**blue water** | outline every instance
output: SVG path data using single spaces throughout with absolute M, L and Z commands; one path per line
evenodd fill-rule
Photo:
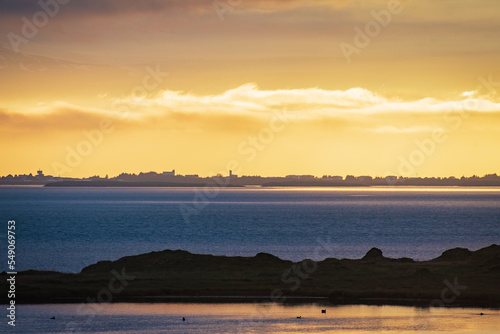
M 31 187 L 0 187 L 0 215 L 2 222 L 0 249 L 7 249 L 7 220 L 15 220 L 17 237 L 16 251 L 17 270 L 37 269 L 79 272 L 83 267 L 104 259 L 114 260 L 123 256 L 167 249 L 184 249 L 192 252 L 227 255 L 254 255 L 259 252 L 268 252 L 285 259 L 298 260 L 309 258 L 319 260 L 326 257 L 347 258 L 360 258 L 372 247 L 378 247 L 389 257 L 409 257 L 420 260 L 438 257 L 444 250 L 455 247 L 464 247 L 475 250 L 500 241 L 500 188 L 434 189 L 375 189 L 361 188 L 339 189 L 332 188 L 312 189 L 291 188 L 287 189 L 213 189 L 209 192 L 202 189 L 178 188 L 57 188 Z M 1 261 L 0 271 L 7 270 L 6 250 L 5 259 Z

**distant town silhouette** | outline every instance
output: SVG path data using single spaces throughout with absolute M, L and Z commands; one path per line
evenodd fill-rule
M 115 177 L 109 178 L 108 175 L 101 177 L 97 175 L 85 178 L 75 178 L 46 175 L 39 169 L 35 175 L 31 174 L 8 175 L 0 177 L 0 185 L 34 185 L 57 186 L 113 187 L 126 186 L 165 186 L 177 187 L 188 186 L 192 187 L 209 185 L 216 186 L 338 186 L 500 186 L 500 177 L 496 174 L 488 174 L 481 177 L 475 176 L 457 178 L 453 176 L 447 177 L 414 177 L 392 176 L 380 177 L 347 175 L 347 177 L 327 175 L 320 177 L 312 175 L 288 175 L 281 177 L 239 176 L 229 171 L 226 176 L 219 174 L 208 177 L 200 177 L 196 174 L 188 175 L 180 175 L 174 170 L 161 173 L 151 172 L 135 174 L 123 173 Z

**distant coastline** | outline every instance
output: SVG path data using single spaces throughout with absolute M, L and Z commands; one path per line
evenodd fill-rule
M 447 250 L 440 256 L 430 261 L 415 261 L 409 258 L 392 259 L 384 257 L 381 250 L 373 248 L 360 260 L 328 258 L 318 262 L 308 259 L 297 262 L 288 261 L 266 253 L 260 253 L 253 257 L 201 255 L 179 250 L 168 250 L 124 257 L 114 261 L 102 261 L 86 267 L 78 274 L 31 270 L 19 272 L 17 278 L 17 303 L 53 303 L 84 302 L 93 296 L 99 296 L 113 282 L 120 280 L 125 287 L 112 297 L 112 302 L 170 302 L 174 301 L 219 302 L 246 302 L 250 299 L 292 303 L 317 300 L 325 300 L 333 304 L 420 305 L 500 307 L 500 245 L 493 245 L 475 251 L 459 248 Z M 2 272 L 0 279 L 7 280 L 7 274 Z M 0 301 L 5 302 L 6 294 Z
M 151 182 L 103 181 L 57 181 L 41 185 L 47 187 L 168 187 L 200 187 L 217 187 L 240 188 L 247 186 L 257 186 L 265 188 L 278 187 L 350 187 L 354 188 L 361 187 L 446 187 L 500 187 L 500 184 L 480 183 L 474 183 L 454 185 L 430 183 L 421 182 L 417 184 L 413 183 L 409 184 L 405 183 L 401 183 L 389 185 L 375 185 L 346 183 L 348 184 L 324 182 L 271 182 L 258 185 L 236 184 L 232 183 L 224 185 L 218 185 L 213 182 L 201 183 Z
M 44 185 L 46 187 L 204 187 L 208 185 L 205 183 L 197 183 L 167 182 L 133 182 L 121 181 L 101 180 L 97 181 L 96 180 L 92 181 L 58 181 L 49 183 Z M 226 187 L 243 187 L 243 185 L 237 185 L 230 184 L 222 186 Z
M 242 176 L 234 175 L 231 170 L 226 176 L 219 174 L 209 177 L 200 177 L 196 175 L 178 175 L 174 170 L 167 172 L 159 173 L 153 172 L 134 174 L 123 173 L 115 177 L 107 177 L 93 176 L 86 178 L 78 178 L 56 177 L 44 174 L 40 169 L 36 175 L 8 175 L 0 178 L 0 185 L 39 185 L 51 187 L 237 187 L 250 186 L 273 187 L 360 187 L 383 186 L 420 186 L 431 187 L 435 186 L 454 187 L 500 187 L 500 176 L 495 173 L 482 176 L 476 176 L 456 178 L 452 176 L 448 177 L 412 177 L 392 176 L 380 177 L 348 175 L 344 177 L 340 176 L 325 175 L 321 177 L 310 175 L 288 175 L 281 177 Z

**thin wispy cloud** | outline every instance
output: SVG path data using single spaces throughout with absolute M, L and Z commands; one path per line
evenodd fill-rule
M 444 114 L 461 112 L 496 115 L 500 114 L 500 103 L 479 99 L 458 99 L 454 101 L 442 101 L 432 98 L 427 98 L 415 101 L 405 101 L 395 98 L 387 98 L 363 88 L 354 88 L 343 91 L 337 90 L 326 90 L 317 88 L 299 89 L 261 90 L 254 84 L 246 84 L 215 95 L 201 95 L 188 92 L 167 90 L 141 97 L 109 98 L 110 108 L 96 108 L 61 102 L 51 102 L 29 108 L 19 109 L 0 112 L 7 121 L 22 127 L 24 123 L 30 127 L 37 124 L 64 123 L 67 128 L 81 124 L 88 125 L 97 122 L 99 118 L 109 118 L 121 123 L 131 124 L 136 123 L 140 126 L 153 126 L 158 122 L 168 122 L 174 119 L 177 123 L 185 114 L 190 123 L 197 117 L 205 119 L 219 119 L 239 117 L 245 120 L 257 122 L 265 120 L 277 111 L 286 110 L 292 122 L 298 122 L 341 118 L 353 124 L 358 122 L 375 125 L 375 132 L 412 132 L 427 131 L 432 124 L 425 125 L 426 122 L 433 122 Z M 390 123 L 399 123 L 409 116 L 416 118 L 413 122 L 424 123 L 404 128 L 396 126 Z
M 452 101 L 443 101 L 433 98 L 427 98 L 415 101 L 403 101 L 397 98 L 389 99 L 378 94 L 362 88 L 354 88 L 343 91 L 337 90 L 326 90 L 317 88 L 299 89 L 262 90 L 254 84 L 246 84 L 217 95 L 199 95 L 177 91 L 164 91 L 155 96 L 139 98 L 132 96 L 117 101 L 131 105 L 137 108 L 151 108 L 156 110 L 161 109 L 187 113 L 215 111 L 231 114 L 240 114 L 244 113 L 257 115 L 271 112 L 277 109 L 286 109 L 298 116 L 312 117 L 312 115 L 323 116 L 343 114 L 347 115 L 406 112 L 411 113 L 440 113 L 449 111 L 464 110 L 475 112 L 500 112 L 500 103 L 479 99 L 459 99 Z

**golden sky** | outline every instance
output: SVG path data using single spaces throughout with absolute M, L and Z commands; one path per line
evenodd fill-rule
M 500 2 L 496 0 L 356 0 L 278 0 L 155 0 L 133 1 L 105 0 L 70 0 L 14 1 L 0 0 L 0 153 L 0 175 L 34 173 L 39 167 L 47 174 L 76 177 L 177 169 L 177 173 L 209 175 L 231 169 L 241 175 L 276 176 L 290 174 L 441 176 L 481 175 L 500 172 L 500 137 Z

